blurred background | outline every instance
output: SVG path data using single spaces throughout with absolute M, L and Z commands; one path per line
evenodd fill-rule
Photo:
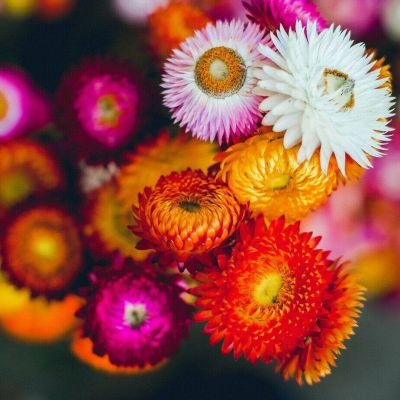
M 340 357 L 332 374 L 313 387 L 299 387 L 293 382 L 284 383 L 271 366 L 253 366 L 243 360 L 235 362 L 232 357 L 222 357 L 218 346 L 211 348 L 200 324 L 192 327 L 190 340 L 185 341 L 177 356 L 161 369 L 150 374 L 134 376 L 114 376 L 95 371 L 80 362 L 71 355 L 67 341 L 52 345 L 26 344 L 4 334 L 0 336 L 0 400 L 127 399 L 252 399 L 275 400 L 398 400 L 400 395 L 400 141 L 395 130 L 393 139 L 388 148 L 388 156 L 376 162 L 375 169 L 367 172 L 359 182 L 341 188 L 332 197 L 328 205 L 314 213 L 303 223 L 304 227 L 324 236 L 322 247 L 331 249 L 334 255 L 351 259 L 368 290 L 368 300 L 355 335 L 347 344 L 348 348 Z M 66 70 L 86 56 L 107 54 L 128 59 L 157 87 L 160 80 L 160 64 L 149 50 L 147 16 L 152 12 L 148 8 L 141 14 L 136 13 L 144 4 L 157 3 L 151 0 L 131 1 L 130 9 L 123 1 L 100 0 L 0 0 L 0 65 L 15 64 L 27 72 L 35 84 L 52 96 Z M 352 30 L 355 38 L 364 41 L 391 64 L 396 94 L 400 75 L 400 0 L 315 0 L 325 18 Z M 244 11 L 239 0 L 200 0 L 194 2 L 213 16 L 244 18 Z M 155 104 L 145 130 L 155 133 L 161 127 L 170 123 L 168 112 L 162 108 L 158 89 L 156 87 Z M 400 118 L 396 115 L 393 126 L 400 126 Z

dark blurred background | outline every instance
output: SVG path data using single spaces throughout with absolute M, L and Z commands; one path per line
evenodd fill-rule
M 293 382 L 284 383 L 273 371 L 273 367 L 261 365 L 253 366 L 243 360 L 235 362 L 232 357 L 222 357 L 218 346 L 210 347 L 207 337 L 201 333 L 202 326 L 198 325 L 192 328 L 190 339 L 185 342 L 179 353 L 163 368 L 151 374 L 135 376 L 113 376 L 93 371 L 87 366 L 78 362 L 70 353 L 68 342 L 52 345 L 30 345 L 17 342 L 0 335 L 0 399 L 8 400 L 133 399 L 138 400 L 199 399 L 327 400 L 400 400 L 400 306 L 384 302 L 369 302 L 365 308 L 354 338 L 347 342 L 348 349 L 338 359 L 338 364 L 331 375 L 313 387 L 299 387 Z M 148 77 L 158 80 L 159 73 L 147 52 L 144 43 L 146 30 L 121 22 L 114 16 L 108 0 L 80 0 L 70 14 L 61 19 L 50 21 L 34 16 L 19 18 L 12 16 L 0 16 L 0 63 L 12 63 L 20 66 L 30 73 L 35 82 L 51 95 L 59 83 L 61 75 L 72 65 L 85 56 L 99 54 L 111 54 L 127 58 L 141 68 Z M 397 74 L 397 43 L 385 36 L 380 24 L 376 22 L 364 38 L 370 47 L 378 48 L 396 68 L 393 73 Z M 161 125 L 160 121 L 153 121 L 154 126 Z

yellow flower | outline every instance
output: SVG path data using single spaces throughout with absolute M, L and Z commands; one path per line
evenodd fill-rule
M 311 159 L 300 164 L 297 161 L 298 146 L 287 150 L 283 147 L 283 135 L 279 133 L 273 133 L 261 128 L 258 134 L 241 143 L 235 144 L 217 156 L 217 160 L 221 161 L 220 170 L 217 177 L 225 181 L 241 203 L 248 203 L 254 216 L 262 213 L 268 222 L 284 214 L 289 222 L 304 218 L 311 211 L 316 209 L 327 201 L 329 195 L 336 189 L 338 184 L 337 171 L 330 167 L 326 176 L 321 169 L 317 152 Z

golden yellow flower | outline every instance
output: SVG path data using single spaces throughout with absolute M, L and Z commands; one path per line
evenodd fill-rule
M 320 168 L 318 151 L 310 160 L 299 164 L 297 160 L 298 146 L 287 150 L 283 147 L 283 135 L 279 133 L 273 133 L 261 128 L 258 135 L 253 136 L 242 143 L 235 144 L 217 156 L 217 160 L 221 161 L 218 177 L 228 184 L 241 203 L 248 203 L 254 216 L 262 213 L 266 220 L 272 220 L 284 214 L 289 222 L 304 218 L 311 211 L 316 209 L 327 201 L 329 195 L 336 189 L 338 182 L 337 171 L 330 167 L 326 176 Z
M 118 250 L 122 255 L 131 257 L 137 261 L 143 261 L 147 256 L 149 252 L 144 250 L 139 250 L 134 248 L 140 239 L 128 229 L 128 226 L 133 224 L 133 217 L 130 209 L 123 209 L 121 203 L 116 196 L 116 185 L 112 182 L 100 188 L 97 192 L 93 193 L 93 198 L 87 208 L 87 217 L 84 229 L 84 234 L 90 238 L 94 253 L 104 254 L 104 252 L 111 253 Z

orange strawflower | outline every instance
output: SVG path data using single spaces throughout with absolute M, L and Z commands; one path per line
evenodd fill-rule
M 29 289 L 33 295 L 43 294 L 50 297 L 58 297 L 63 295 L 70 287 L 83 265 L 82 245 L 78 227 L 72 216 L 60 207 L 51 205 L 34 205 L 19 212 L 5 224 L 0 248 L 3 260 L 3 267 L 13 283 Z
M 103 186 L 93 194 L 86 209 L 86 222 L 83 230 L 85 235 L 89 237 L 92 247 L 94 256 L 108 254 L 118 251 L 123 255 L 127 257 L 131 257 L 136 261 L 142 261 L 148 256 L 148 251 L 140 250 L 134 248 L 140 239 L 127 228 L 133 223 L 133 217 L 130 209 L 124 209 L 121 204 L 116 195 L 116 185 L 112 182 Z
M 154 13 L 149 16 L 149 27 L 150 43 L 157 54 L 162 58 L 166 58 L 172 50 L 178 47 L 181 42 L 193 35 L 195 31 L 204 27 L 213 20 L 205 14 L 202 10 L 188 3 L 178 2 L 172 2 L 164 7 L 156 9 Z
M 310 384 L 329 373 L 336 357 L 355 325 L 361 303 L 363 290 L 346 271 L 346 267 L 328 259 L 328 253 L 316 248 L 320 238 L 312 238 L 312 233 L 299 233 L 299 223 L 286 226 L 283 217 L 266 226 L 261 215 L 256 221 L 252 220 L 242 223 L 231 257 L 219 257 L 219 269 L 204 273 L 198 272 L 195 277 L 201 284 L 191 292 L 199 297 L 196 304 L 200 309 L 195 316 L 196 321 L 206 321 L 205 332 L 211 335 L 210 340 L 212 344 L 222 341 L 222 353 L 233 353 L 235 358 L 242 356 L 254 363 L 260 360 L 264 362 L 277 361 L 277 369 L 282 372 L 285 378 L 295 376 L 299 384 L 304 380 Z
M 225 181 L 241 203 L 248 203 L 254 217 L 261 213 L 270 221 L 284 214 L 288 221 L 294 221 L 302 218 L 325 203 L 330 195 L 337 187 L 338 183 L 336 170 L 330 167 L 326 176 L 321 169 L 318 152 L 309 161 L 299 164 L 297 160 L 298 146 L 285 150 L 283 143 L 283 135 L 279 133 L 268 132 L 268 128 L 261 128 L 257 134 L 243 142 L 231 146 L 224 152 L 219 154 L 216 159 L 221 162 L 217 177 Z
M 11 207 L 24 200 L 33 193 L 59 188 L 63 183 L 63 177 L 59 166 L 52 155 L 43 147 L 33 142 L 25 140 L 19 140 L 17 141 L 11 141 L 0 144 L 0 217 Z
M 78 329 L 73 336 L 73 339 L 71 343 L 71 351 L 79 360 L 95 369 L 106 373 L 115 374 L 119 374 L 134 375 L 152 372 L 157 370 L 166 364 L 167 360 L 165 360 L 156 365 L 149 364 L 142 367 L 137 366 L 131 367 L 117 366 L 111 363 L 107 354 L 103 356 L 96 355 L 93 351 L 93 343 L 89 337 L 82 337 L 82 332 Z
M 182 132 L 175 138 L 171 138 L 167 130 L 163 130 L 155 140 L 145 144 L 141 144 L 136 148 L 135 152 L 128 155 L 128 163 L 122 167 L 117 178 L 119 187 L 118 192 L 118 197 L 125 210 L 131 210 L 132 205 L 138 206 L 138 194 L 143 191 L 146 186 L 154 186 L 161 175 L 166 175 L 174 171 L 180 172 L 190 167 L 194 169 L 201 169 L 204 173 L 213 163 L 213 159 L 217 151 L 218 147 L 214 144 L 209 143 L 191 138 L 186 134 Z
M 73 329 L 77 326 L 78 321 L 75 315 L 76 311 L 82 306 L 81 301 L 76 295 L 69 295 L 60 301 L 49 301 L 43 298 L 32 299 L 21 308 L 13 313 L 0 317 L 0 322 L 3 330 L 11 336 L 20 340 L 28 342 L 45 343 L 55 342 L 62 339 Z
M 139 207 L 134 209 L 135 226 L 131 227 L 132 231 L 143 239 L 142 247 L 153 248 L 163 253 L 167 258 L 179 262 L 182 269 L 186 261 L 189 265 L 191 259 L 204 256 L 204 263 L 212 250 L 220 246 L 235 232 L 245 215 L 246 207 L 240 205 L 228 187 L 206 175 L 201 170 L 193 171 L 189 169 L 180 173 L 175 172 L 165 177 L 161 177 L 154 188 L 146 188 L 143 194 L 139 194 Z

